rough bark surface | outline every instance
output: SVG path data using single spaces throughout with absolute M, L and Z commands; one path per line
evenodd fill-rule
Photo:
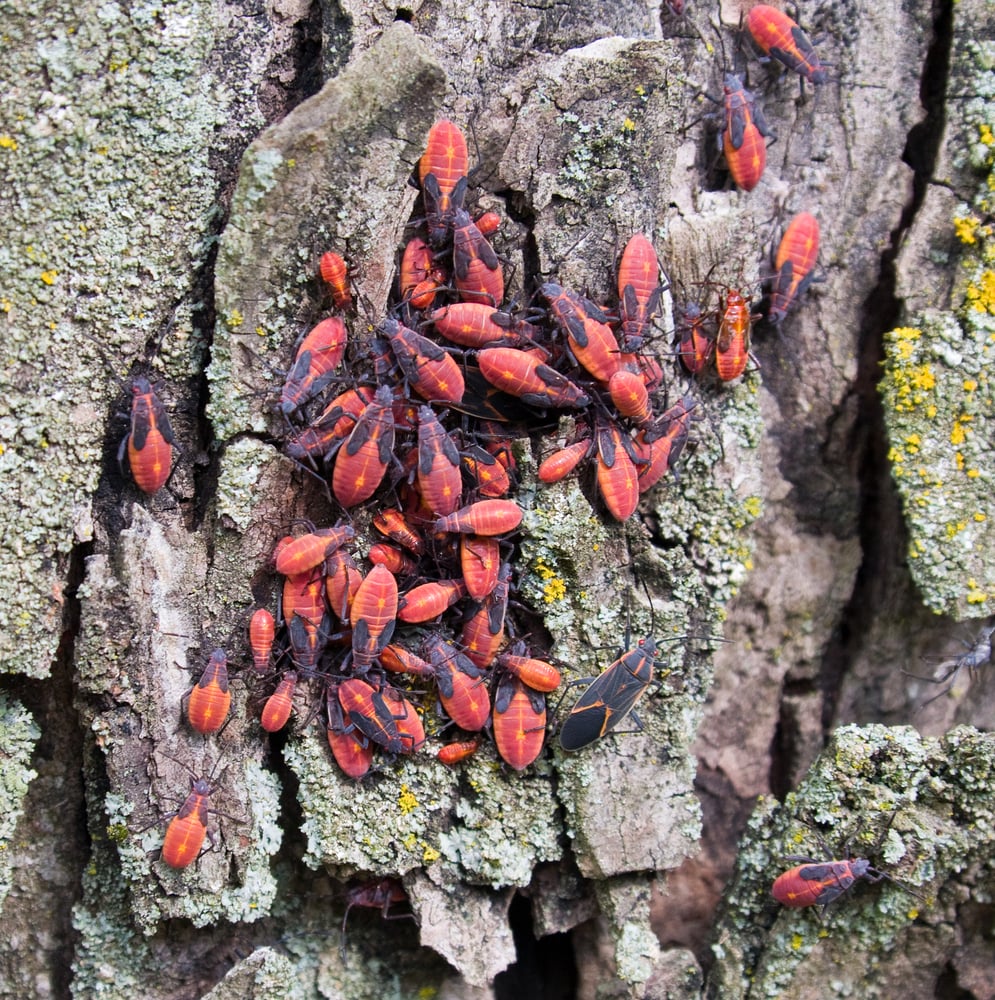
M 831 70 L 817 89 L 755 56 L 736 28 L 748 4 L 694 5 L 682 16 L 650 0 L 610 3 L 420 0 L 398 7 L 370 2 L 214 5 L 184 0 L 175 4 L 6 6 L 0 156 L 8 239 L 1 248 L 0 547 L 5 599 L 0 611 L 0 848 L 0 995 L 24 997 L 775 997 L 991 996 L 990 909 L 995 751 L 990 667 L 942 678 L 995 612 L 991 354 L 995 351 L 995 244 L 992 229 L 995 21 L 986 4 L 804 3 L 796 13 Z M 687 381 L 670 366 L 674 300 L 717 304 L 719 285 L 761 289 L 771 248 L 791 214 L 811 210 L 822 224 L 820 277 L 777 332 L 757 328 L 758 365 L 733 385 L 694 385 L 699 420 L 679 477 L 649 493 L 628 525 L 607 522 L 577 481 L 540 489 L 534 472 L 550 436 L 519 442 L 524 526 L 516 557 L 518 597 L 578 677 L 603 669 L 627 631 L 662 641 L 661 690 L 641 701 L 642 730 L 570 755 L 552 747 L 523 775 L 500 769 L 491 748 L 455 771 L 417 754 L 358 784 L 341 777 L 301 695 L 298 724 L 286 737 L 265 737 L 252 684 L 234 680 L 232 723 L 206 740 L 181 721 L 192 673 L 217 646 L 248 676 L 245 622 L 254 604 L 275 605 L 272 545 L 295 519 L 336 520 L 322 487 L 281 454 L 274 398 L 298 336 L 323 313 L 315 260 L 330 246 L 347 251 L 360 307 L 349 333 L 358 346 L 383 314 L 416 191 L 407 181 L 437 118 L 460 122 L 471 142 L 473 204 L 504 216 L 494 242 L 521 302 L 552 277 L 609 302 L 618 252 L 634 231 L 651 235 L 672 284 L 657 341 L 672 398 Z M 839 858 L 849 848 L 902 884 L 857 885 L 826 915 L 779 908 L 767 894 L 787 855 L 820 857 L 823 844 Z M 177 433 L 177 465 L 166 490 L 143 496 L 117 460 L 134 375 L 156 383 Z M 743 70 L 776 136 L 761 183 L 748 195 L 732 188 L 717 148 L 723 72 Z M 180 873 L 158 860 L 164 824 L 198 778 L 210 779 L 214 848 Z M 401 876 L 414 920 L 356 908 L 340 943 L 348 882 Z

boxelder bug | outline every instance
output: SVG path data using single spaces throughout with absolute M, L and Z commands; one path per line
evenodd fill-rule
M 535 761 L 542 749 L 545 737 L 546 719 L 545 694 L 529 688 L 513 673 L 505 673 L 498 683 L 495 697 L 492 723 L 495 742 L 500 755 L 507 764 L 517 771 L 523 770 Z
M 347 310 L 352 307 L 353 301 L 349 283 L 348 271 L 346 263 L 341 256 L 334 252 L 330 251 L 323 254 L 319 263 L 319 271 L 322 278 L 329 287 L 336 307 L 342 310 Z
M 654 247 L 646 236 L 637 233 L 630 238 L 623 252 L 619 267 L 618 279 L 621 349 L 626 352 L 637 351 L 641 348 L 649 326 L 659 310 L 661 297 L 668 285 L 659 283 L 660 268 Z
M 654 683 L 653 671 L 657 648 L 655 640 L 649 636 L 636 647 L 624 653 L 590 684 L 574 705 L 560 730 L 560 746 L 567 751 L 577 751 L 591 744 L 613 730 L 633 709 L 637 701 Z
M 770 323 L 776 324 L 782 321 L 792 305 L 803 293 L 814 278 L 813 271 L 819 251 L 820 231 L 818 221 L 810 213 L 802 212 L 795 216 L 788 225 L 779 244 L 775 259 L 775 273 L 770 290 L 767 317 Z
M 781 904 L 790 908 L 800 908 L 815 905 L 826 907 L 851 888 L 859 880 L 863 879 L 873 883 L 885 879 L 898 883 L 885 873 L 873 868 L 868 860 L 860 858 L 841 860 L 818 861 L 814 859 L 789 856 L 786 860 L 800 860 L 804 863 L 783 873 L 776 878 L 771 888 L 771 895 Z
M 260 674 L 264 674 L 268 671 L 275 635 L 276 626 L 274 616 L 266 609 L 261 608 L 254 611 L 249 624 L 249 640 L 252 653 L 254 670 Z
M 382 481 L 393 453 L 395 426 L 393 411 L 393 393 L 388 385 L 379 387 L 373 399 L 360 414 L 352 431 L 336 455 L 332 478 L 332 487 L 336 500 L 346 508 L 359 504 L 370 498 Z
M 769 5 L 758 4 L 749 11 L 746 18 L 746 27 L 758 48 L 790 69 L 797 72 L 815 86 L 827 82 L 828 75 L 818 59 L 811 41 L 795 21 L 781 11 Z
M 207 832 L 208 812 L 208 802 L 215 789 L 207 778 L 192 779 L 190 792 L 180 809 L 168 824 L 161 851 L 162 860 L 172 868 L 179 869 L 187 867 L 200 853 Z
M 753 94 L 745 89 L 740 78 L 734 74 L 727 74 L 724 83 L 724 100 L 726 124 L 722 134 L 722 146 L 730 173 L 737 187 L 745 191 L 751 191 L 759 181 L 766 166 L 766 146 L 764 140 L 771 133 L 760 111 L 756 106 Z
M 346 894 L 346 908 L 342 924 L 342 934 L 340 950 L 344 961 L 345 953 L 346 927 L 350 911 L 355 907 L 364 907 L 380 909 L 382 918 L 386 920 L 403 919 L 416 919 L 414 913 L 390 913 L 391 905 L 407 902 L 407 896 L 402 884 L 396 877 L 386 877 L 377 881 L 365 883 L 348 890 Z
M 156 493 L 167 481 L 171 472 L 173 433 L 164 406 L 146 378 L 139 376 L 134 379 L 132 386 L 131 430 L 122 442 L 118 452 L 119 464 L 126 449 L 132 475 L 138 488 L 148 495 Z
M 466 189 L 469 160 L 465 137 L 455 124 L 447 120 L 440 120 L 433 125 L 429 133 L 426 148 L 419 161 L 418 172 L 422 188 L 429 242 L 436 247 L 445 243 L 450 231 L 455 211 L 462 208 Z
M 231 699 L 227 667 L 227 657 L 224 649 L 217 649 L 211 654 L 208 664 L 199 680 L 189 693 L 187 703 L 187 717 L 190 724 L 195 730 L 205 735 L 216 732 L 222 727 L 228 715 Z

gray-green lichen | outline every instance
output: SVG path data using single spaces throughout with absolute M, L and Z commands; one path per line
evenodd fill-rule
M 218 319 L 208 375 L 213 387 L 208 411 L 218 440 L 226 441 L 249 429 L 261 433 L 271 425 L 268 409 L 277 396 L 298 334 L 318 320 L 320 294 L 316 279 L 317 255 L 329 248 L 349 255 L 361 294 L 379 310 L 386 301 L 393 274 L 395 251 L 416 193 L 406 185 L 442 99 L 443 73 L 422 42 L 405 23 L 397 22 L 314 96 L 261 135 L 245 153 L 228 226 L 220 242 L 216 283 Z M 367 334 L 364 324 L 356 320 L 349 328 L 353 341 Z
M 922 738 L 909 727 L 850 726 L 839 729 L 796 792 L 782 804 L 763 800 L 751 818 L 738 855 L 737 868 L 721 908 L 714 948 L 716 959 L 707 995 L 730 1000 L 739 997 L 859 996 L 871 999 L 893 995 L 896 969 L 943 964 L 947 925 L 954 922 L 957 903 L 970 890 L 983 899 L 992 889 L 991 849 L 995 838 L 995 739 L 964 726 L 940 740 Z M 823 842 L 833 857 L 863 856 L 910 891 L 884 880 L 877 886 L 859 884 L 836 903 L 821 923 L 814 908 L 792 910 L 779 906 L 768 894 L 776 876 L 794 865 L 786 856 L 823 857 Z M 857 964 L 849 960 L 855 951 L 868 957 Z M 821 983 L 819 994 L 808 992 Z
M 0 518 L 19 529 L 0 542 L 6 599 L 0 613 L 0 662 L 5 670 L 45 676 L 61 632 L 62 594 L 69 551 L 92 537 L 91 499 L 101 473 L 106 421 L 120 391 L 91 337 L 125 377 L 131 362 L 172 325 L 157 362 L 170 379 L 189 375 L 200 363 L 192 321 L 198 307 L 192 279 L 207 253 L 214 208 L 214 177 L 207 162 L 220 112 L 205 67 L 212 39 L 210 5 L 187 1 L 172 5 L 103 3 L 89 13 L 72 4 L 51 5 L 42 20 L 26 9 L 5 8 L 5 58 L 0 83 L 7 97 L 0 112 L 0 161 L 5 179 L 0 198 L 10 238 L 0 248 L 0 324 L 3 330 L 3 378 L 0 396 Z
M 0 694 L 0 759 L 4 763 L 0 770 L 0 910 L 11 887 L 13 878 L 10 863 L 13 856 L 10 847 L 23 811 L 24 800 L 31 782 L 38 774 L 30 765 L 33 752 L 41 733 L 32 716 L 19 702 L 9 700 L 6 695 Z
M 968 23 L 979 14 L 963 7 L 963 16 L 956 17 L 950 87 L 962 97 L 950 103 L 944 151 L 951 176 L 943 179 L 957 192 L 956 204 L 947 201 L 931 215 L 935 226 L 950 227 L 928 235 L 933 264 L 944 269 L 950 293 L 946 312 L 933 300 L 886 336 L 884 371 L 880 386 L 889 441 L 892 476 L 901 497 L 909 533 L 908 564 L 928 608 L 961 619 L 989 616 L 995 606 L 995 510 L 992 505 L 995 464 L 991 443 L 995 436 L 995 388 L 990 377 L 995 350 L 995 237 L 991 223 L 995 186 L 995 46 Z

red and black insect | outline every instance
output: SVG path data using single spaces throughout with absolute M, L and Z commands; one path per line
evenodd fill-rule
M 574 382 L 545 363 L 540 355 L 512 348 L 489 348 L 479 352 L 477 360 L 481 373 L 488 382 L 505 392 L 517 397 L 530 406 L 541 408 L 583 408 L 590 404 L 590 397 Z
M 446 516 L 457 510 L 460 506 L 462 491 L 462 475 L 459 451 L 455 443 L 430 407 L 422 405 L 418 412 L 417 479 L 424 506 L 435 516 Z
M 336 762 L 346 775 L 358 781 L 368 773 L 372 765 L 373 755 L 373 743 L 354 727 L 349 725 L 345 721 L 341 704 L 338 698 L 338 685 L 330 684 L 326 690 L 326 703 L 327 719 L 326 734 L 328 743 Z
M 224 725 L 230 709 L 231 699 L 227 666 L 227 655 L 223 649 L 217 649 L 212 652 L 207 665 L 196 685 L 189 692 L 187 702 L 187 717 L 191 726 L 200 733 L 206 735 L 216 732 Z
M 397 362 L 411 388 L 423 399 L 430 402 L 460 402 L 465 391 L 465 382 L 457 361 L 436 343 L 390 317 L 381 322 L 379 329 L 388 339 Z
M 453 279 L 462 300 L 497 307 L 504 299 L 504 280 L 500 260 L 494 250 L 465 210 L 459 208 L 453 215 Z
M 726 74 L 724 85 L 725 127 L 722 134 L 722 146 L 730 173 L 736 186 L 745 191 L 751 191 L 759 181 L 766 166 L 766 145 L 764 139 L 773 135 L 755 102 L 754 95 L 744 87 L 740 77 L 734 74 Z
M 490 346 L 514 347 L 523 343 L 524 338 L 504 324 L 503 318 L 509 315 L 494 309 L 493 305 L 475 301 L 466 301 L 452 304 L 434 310 L 426 317 L 438 333 L 453 343 L 470 348 L 484 348 Z
M 437 618 L 466 594 L 467 590 L 463 580 L 443 580 L 421 584 L 410 589 L 400 598 L 397 615 L 399 620 L 409 623 L 422 623 Z
M 440 701 L 449 717 L 462 729 L 468 732 L 478 732 L 484 728 L 490 716 L 491 704 L 483 670 L 466 655 L 438 634 L 430 634 L 425 641 L 421 650 L 432 666 L 438 686 Z
M 390 907 L 408 902 L 408 897 L 400 880 L 393 877 L 386 877 L 375 881 L 367 882 L 350 888 L 346 893 L 346 908 L 342 923 L 340 950 L 344 960 L 347 922 L 351 911 L 355 906 L 380 910 L 382 918 L 386 920 L 407 919 L 416 919 L 414 913 L 392 913 Z
M 209 807 L 210 798 L 218 791 L 212 780 L 213 772 L 211 777 L 198 777 L 190 773 L 190 791 L 180 808 L 171 818 L 167 826 L 161 850 L 161 859 L 173 869 L 185 869 L 200 855 L 205 839 L 210 836 L 208 828 L 209 814 L 218 812 Z
M 546 713 L 545 694 L 528 687 L 514 673 L 505 673 L 499 680 L 495 695 L 492 725 L 494 737 L 498 752 L 504 761 L 515 770 L 522 771 L 537 759 L 544 744 L 546 725 Z
M 298 347 L 295 359 L 281 392 L 279 407 L 284 414 L 288 415 L 300 409 L 309 401 L 319 395 L 335 376 L 335 370 L 342 361 L 347 343 L 347 332 L 344 322 L 338 317 L 328 317 L 317 324 L 304 338 Z
M 876 882 L 886 878 L 895 881 L 885 873 L 873 868 L 868 860 L 860 858 L 820 861 L 811 858 L 788 856 L 786 860 L 805 862 L 777 876 L 771 888 L 771 895 L 783 905 L 792 908 L 800 908 L 815 905 L 828 906 L 860 880 Z
M 390 640 L 395 627 L 399 600 L 396 578 L 384 565 L 375 565 L 367 575 L 355 594 L 350 612 L 352 628 L 352 666 L 361 672 L 366 671 Z
M 626 652 L 611 664 L 605 671 L 592 681 L 574 705 L 560 729 L 560 746 L 567 751 L 577 751 L 593 743 L 616 728 L 633 710 L 637 701 L 654 683 L 654 665 L 658 646 L 653 638 L 647 637 L 636 647 Z M 633 719 L 641 729 L 638 718 L 633 714 Z
M 710 314 L 704 313 L 699 303 L 689 302 L 685 306 L 676 328 L 680 336 L 678 352 L 682 365 L 692 375 L 700 374 L 707 366 L 714 352 L 715 346 L 715 335 L 705 327 Z
M 811 41 L 795 21 L 781 11 L 769 5 L 759 4 L 750 9 L 746 17 L 746 28 L 758 48 L 768 56 L 777 60 L 789 69 L 795 71 L 814 85 L 825 84 L 829 78 L 827 72 L 818 59 Z
M 541 463 L 538 469 L 537 474 L 540 481 L 547 484 L 552 484 L 560 481 L 573 472 L 580 462 L 587 458 L 593 446 L 592 440 L 588 438 L 583 439 L 554 452 Z
M 437 520 L 433 529 L 438 532 L 467 533 L 486 536 L 502 535 L 515 530 L 520 525 L 524 515 L 522 509 L 513 500 L 490 499 L 475 502 Z
M 128 434 L 121 443 L 118 453 L 119 465 L 127 451 L 130 469 L 136 485 L 146 494 L 154 494 L 166 483 L 172 470 L 172 448 L 174 437 L 166 411 L 161 401 L 146 378 L 139 376 L 134 379 L 132 385 L 133 397 L 130 416 L 131 426 Z
M 726 291 L 725 303 L 719 324 L 715 345 L 716 368 L 720 379 L 725 382 L 732 381 L 743 374 L 750 358 L 750 334 L 754 317 L 748 300 L 737 290 L 731 288 Z
M 608 510 L 616 520 L 625 521 L 632 515 L 638 503 L 639 495 L 636 455 L 630 438 L 624 434 L 614 421 L 606 421 L 597 431 L 597 481 L 600 494 Z
M 350 524 L 345 524 L 317 530 L 301 535 L 280 546 L 274 560 L 277 572 L 285 576 L 295 576 L 308 573 L 327 559 L 334 551 L 353 539 L 356 533 Z
M 447 120 L 440 120 L 433 125 L 429 133 L 425 151 L 419 160 L 418 171 L 422 189 L 429 243 L 437 247 L 446 243 L 451 230 L 454 213 L 462 208 L 466 190 L 469 161 L 466 140 L 458 126 Z
M 621 351 L 626 352 L 637 351 L 641 349 L 651 323 L 659 311 L 661 298 L 668 285 L 660 282 L 660 266 L 653 245 L 645 235 L 636 233 L 630 238 L 623 252 L 619 267 L 618 283 Z
M 349 678 L 338 685 L 338 696 L 346 722 L 388 752 L 395 754 L 411 754 L 421 747 L 425 740 L 424 732 L 420 719 L 411 703 L 397 691 L 386 686 L 378 689 L 358 678 Z
M 819 250 L 820 232 L 818 221 L 810 213 L 802 212 L 795 216 L 788 225 L 779 244 L 775 259 L 775 272 L 769 292 L 767 318 L 770 323 L 776 324 L 782 321 L 791 307 L 814 280 L 814 269 Z
M 473 739 L 453 742 L 440 747 L 436 755 L 437 759 L 448 766 L 452 766 L 465 760 L 474 755 L 479 749 L 481 742 L 479 737 Z
M 347 437 L 354 427 L 359 416 L 374 397 L 374 389 L 365 385 L 348 389 L 334 398 L 311 424 L 292 432 L 285 444 L 286 452 L 291 458 L 303 460 L 309 457 L 329 459 L 334 453 L 339 444 Z
M 382 481 L 393 454 L 395 426 L 393 410 L 394 397 L 391 388 L 385 385 L 378 389 L 373 399 L 360 414 L 352 431 L 336 455 L 332 478 L 332 490 L 338 502 L 347 508 L 361 503 L 370 498 Z

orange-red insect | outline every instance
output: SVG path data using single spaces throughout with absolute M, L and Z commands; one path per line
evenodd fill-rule
M 784 232 L 775 257 L 775 274 L 770 291 L 767 318 L 773 324 L 781 322 L 794 302 L 802 295 L 814 278 L 813 270 L 819 252 L 820 231 L 818 221 L 810 213 L 802 212 L 793 218 Z
M 332 490 L 338 502 L 347 508 L 361 503 L 370 498 L 382 481 L 393 453 L 394 435 L 393 393 L 389 386 L 381 386 L 357 419 L 355 427 L 336 455 L 332 479 Z
M 497 585 L 480 601 L 479 607 L 466 620 L 460 636 L 460 642 L 468 658 L 479 668 L 486 668 L 492 663 L 504 641 L 504 624 L 510 592 L 511 564 L 506 562 L 500 566 Z
M 459 452 L 453 440 L 429 406 L 421 406 L 418 413 L 417 479 L 421 496 L 425 506 L 435 516 L 445 516 L 459 509 L 462 493 L 462 478 Z
M 472 534 L 462 534 L 460 540 L 460 562 L 467 593 L 475 600 L 482 600 L 493 591 L 498 582 L 501 555 L 500 542 L 494 537 L 479 536 Z
M 501 535 L 515 530 L 521 523 L 524 511 L 514 501 L 495 499 L 476 501 L 447 516 L 440 518 L 435 522 L 434 530 L 438 532 L 469 533 L 488 536 Z
M 346 775 L 358 781 L 368 773 L 372 764 L 373 754 L 373 744 L 355 727 L 348 727 L 344 719 L 341 704 L 338 698 L 338 685 L 330 685 L 326 691 L 326 700 L 327 722 L 326 731 L 328 743 L 336 762 Z
M 828 74 L 818 59 L 811 41 L 797 23 L 781 11 L 769 5 L 759 4 L 752 8 L 746 16 L 746 26 L 754 42 L 767 55 L 777 60 L 815 85 L 827 82 Z
M 348 270 L 346 263 L 342 257 L 335 252 L 329 251 L 321 256 L 319 264 L 319 272 L 325 283 L 329 286 L 335 306 L 339 309 L 344 310 L 351 309 L 353 302 L 349 281 Z
M 437 635 L 427 637 L 424 651 L 435 671 L 439 692 L 439 698 L 447 714 L 459 727 L 469 732 L 479 732 L 485 726 L 490 715 L 491 705 L 483 670 L 453 645 Z
M 704 370 L 710 360 L 715 348 L 715 340 L 705 328 L 706 316 L 698 303 L 690 302 L 684 308 L 682 317 L 677 329 L 680 334 L 679 355 L 682 365 L 691 374 L 698 374 Z
M 800 908 L 815 905 L 826 907 L 850 889 L 860 879 L 874 883 L 886 878 L 905 888 L 901 883 L 871 866 L 869 860 L 861 858 L 821 861 L 809 858 L 792 858 L 792 860 L 802 860 L 806 862 L 783 873 L 776 878 L 771 888 L 771 895 L 784 906 L 791 908 Z
M 507 494 L 511 486 L 510 476 L 505 466 L 485 449 L 477 445 L 471 445 L 461 454 L 461 462 L 475 489 L 480 496 L 488 498 L 500 498 Z
M 555 320 L 565 334 L 573 338 L 576 343 L 586 347 L 585 318 L 593 318 L 599 321 L 604 321 L 605 317 L 592 303 L 570 289 L 553 282 L 548 282 L 540 285 L 540 294 L 546 299 Z
M 609 394 L 619 413 L 630 419 L 637 425 L 642 425 L 649 421 L 651 415 L 648 391 L 643 380 L 639 374 L 623 369 L 612 375 L 608 383 Z
M 383 320 L 379 328 L 388 338 L 396 360 L 410 386 L 422 399 L 429 401 L 458 403 L 462 399 L 465 389 L 465 382 L 457 361 L 438 344 L 389 317 Z
M 390 913 L 391 905 L 407 902 L 407 896 L 401 881 L 392 877 L 386 877 L 377 881 L 365 883 L 351 888 L 346 893 L 347 904 L 342 924 L 340 950 L 345 965 L 346 925 L 351 909 L 358 906 L 380 909 L 383 920 L 408 919 L 416 919 L 414 913 Z
M 205 735 L 216 732 L 221 728 L 227 718 L 231 702 L 227 665 L 227 657 L 224 649 L 216 649 L 211 655 L 208 663 L 198 682 L 190 691 L 187 703 L 187 717 L 190 724 L 195 730 Z
M 319 394 L 334 378 L 334 372 L 343 358 L 347 341 L 347 333 L 345 325 L 339 317 L 328 317 L 317 324 L 304 338 L 298 347 L 295 359 L 281 392 L 279 408 L 285 414 L 293 413 Z
M 478 354 L 478 363 L 481 373 L 489 383 L 530 405 L 542 408 L 554 407 L 581 408 L 590 404 L 590 397 L 571 380 L 547 365 L 537 355 L 513 348 L 487 348 Z
M 435 298 L 436 290 L 447 281 L 445 274 L 435 263 L 435 255 L 426 242 L 419 237 L 413 237 L 406 245 L 401 257 L 399 284 L 402 299 L 409 302 L 413 308 L 421 310 L 429 308 Z
M 174 439 L 173 432 L 163 404 L 147 379 L 140 376 L 134 379 L 132 386 L 133 397 L 130 418 L 131 424 L 129 433 L 121 443 L 118 453 L 119 464 L 126 449 L 132 475 L 138 488 L 148 495 L 156 493 L 169 478 L 172 466 L 172 446 Z
M 545 695 L 524 685 L 520 679 L 512 674 L 507 673 L 499 680 L 494 702 L 493 733 L 498 752 L 504 761 L 515 770 L 521 771 L 535 761 L 542 749 L 545 737 L 546 721 Z
M 518 640 L 509 651 L 499 654 L 496 661 L 499 666 L 517 677 L 530 688 L 536 691 L 547 693 L 554 691 L 560 684 L 562 679 L 559 671 L 549 663 L 525 655 L 528 651 L 524 642 Z
M 266 673 L 268 669 L 275 635 L 275 621 L 273 616 L 267 609 L 261 608 L 256 610 L 250 618 L 249 627 L 249 639 L 252 652 L 254 670 L 258 673 Z
M 429 133 L 426 149 L 419 161 L 418 173 L 422 188 L 429 239 L 430 244 L 439 246 L 446 242 L 455 211 L 462 208 L 466 187 L 469 162 L 465 137 L 455 124 L 447 120 L 441 120 L 433 125 Z
M 385 508 L 378 511 L 372 519 L 373 526 L 384 535 L 417 555 L 421 555 L 425 550 L 425 544 L 423 539 L 410 525 L 402 512 L 396 508 Z
M 162 860 L 174 869 L 184 869 L 200 854 L 206 834 L 209 810 L 208 802 L 215 789 L 207 778 L 191 779 L 191 790 L 180 809 L 168 824 L 161 851 Z
M 654 247 L 648 238 L 642 234 L 636 233 L 630 238 L 623 252 L 619 267 L 618 279 L 621 349 L 626 352 L 637 351 L 641 348 L 650 324 L 659 311 L 661 298 L 668 285 L 660 283 L 660 267 Z
M 597 480 L 601 496 L 609 512 L 619 521 L 625 521 L 632 515 L 638 503 L 639 493 L 636 467 L 630 439 L 624 435 L 614 422 L 608 422 L 597 431 Z
M 286 442 L 286 452 L 291 458 L 303 459 L 309 456 L 328 459 L 334 452 L 336 447 L 353 429 L 359 416 L 374 397 L 373 387 L 360 386 L 348 389 L 334 398 L 311 424 L 306 427 L 294 430 Z
M 381 746 L 390 753 L 411 754 L 424 743 L 424 731 L 417 713 L 409 701 L 398 692 L 390 688 L 376 689 L 366 682 L 356 678 L 349 678 L 338 685 L 338 696 L 346 721 L 368 739 Z
M 598 381 L 605 385 L 609 382 L 613 375 L 622 369 L 623 357 L 614 334 L 608 325 L 590 317 L 584 317 L 585 340 L 583 346 L 571 335 L 567 334 L 567 341 L 571 352 L 579 364 Z
M 261 716 L 261 725 L 264 730 L 271 733 L 277 732 L 283 728 L 289 719 L 293 706 L 293 696 L 299 675 L 294 671 L 290 670 L 284 673 L 276 689 L 268 698 L 264 706 Z
M 479 738 L 453 742 L 440 747 L 436 755 L 437 759 L 448 766 L 452 766 L 467 759 L 478 751 L 481 742 Z
M 417 571 L 418 566 L 415 560 L 397 546 L 386 543 L 376 543 L 370 547 L 367 557 L 372 564 L 385 566 L 396 577 L 409 577 L 414 575 Z
M 459 209 L 453 215 L 453 267 L 454 282 L 463 301 L 483 304 L 498 307 L 504 298 L 504 280 L 500 261 L 496 253 L 465 210 Z
M 355 594 L 350 612 L 353 631 L 352 638 L 352 666 L 361 671 L 366 670 L 390 640 L 396 624 L 399 597 L 396 578 L 384 565 L 375 565 L 365 578 Z
M 280 575 L 291 576 L 304 574 L 320 564 L 334 551 L 355 537 L 355 532 L 351 525 L 346 524 L 317 530 L 297 537 L 282 546 L 275 555 L 275 568 Z
M 325 606 L 325 586 L 320 573 L 309 571 L 304 573 L 285 577 L 282 593 L 282 612 L 285 624 L 289 626 L 295 615 L 314 623 L 320 622 L 324 614 Z
M 431 664 L 404 647 L 397 644 L 391 643 L 382 650 L 380 656 L 380 662 L 384 669 L 398 673 L 409 673 L 419 677 L 428 678 L 434 678 L 435 674 L 434 669 Z
M 720 379 L 725 382 L 731 381 L 742 375 L 749 360 L 750 334 L 753 319 L 749 302 L 739 291 L 729 288 L 726 293 L 725 302 L 719 325 L 715 347 L 716 368 Z
M 426 317 L 433 324 L 436 331 L 448 340 L 459 345 L 474 348 L 483 348 L 489 346 L 517 346 L 523 339 L 493 317 L 508 315 L 495 310 L 493 305 L 475 301 L 466 301 L 448 305 L 434 310 Z
M 760 111 L 756 106 L 754 95 L 745 89 L 740 78 L 734 74 L 727 74 L 724 81 L 725 127 L 722 134 L 722 145 L 730 173 L 737 187 L 745 191 L 751 191 L 759 182 L 766 164 L 766 147 L 764 139 L 771 133 Z
M 362 582 L 362 575 L 349 552 L 340 548 L 332 553 L 325 561 L 325 591 L 329 607 L 343 624 L 350 623 L 350 610 L 356 593 Z
M 547 457 L 540 465 L 537 473 L 541 483 L 552 484 L 560 481 L 573 472 L 577 465 L 589 455 L 592 447 L 592 441 L 586 438 L 581 440 L 556 451 Z
M 466 594 L 466 587 L 462 580 L 444 580 L 422 584 L 408 590 L 400 599 L 397 616 L 402 621 L 409 623 L 421 623 L 436 618 Z

